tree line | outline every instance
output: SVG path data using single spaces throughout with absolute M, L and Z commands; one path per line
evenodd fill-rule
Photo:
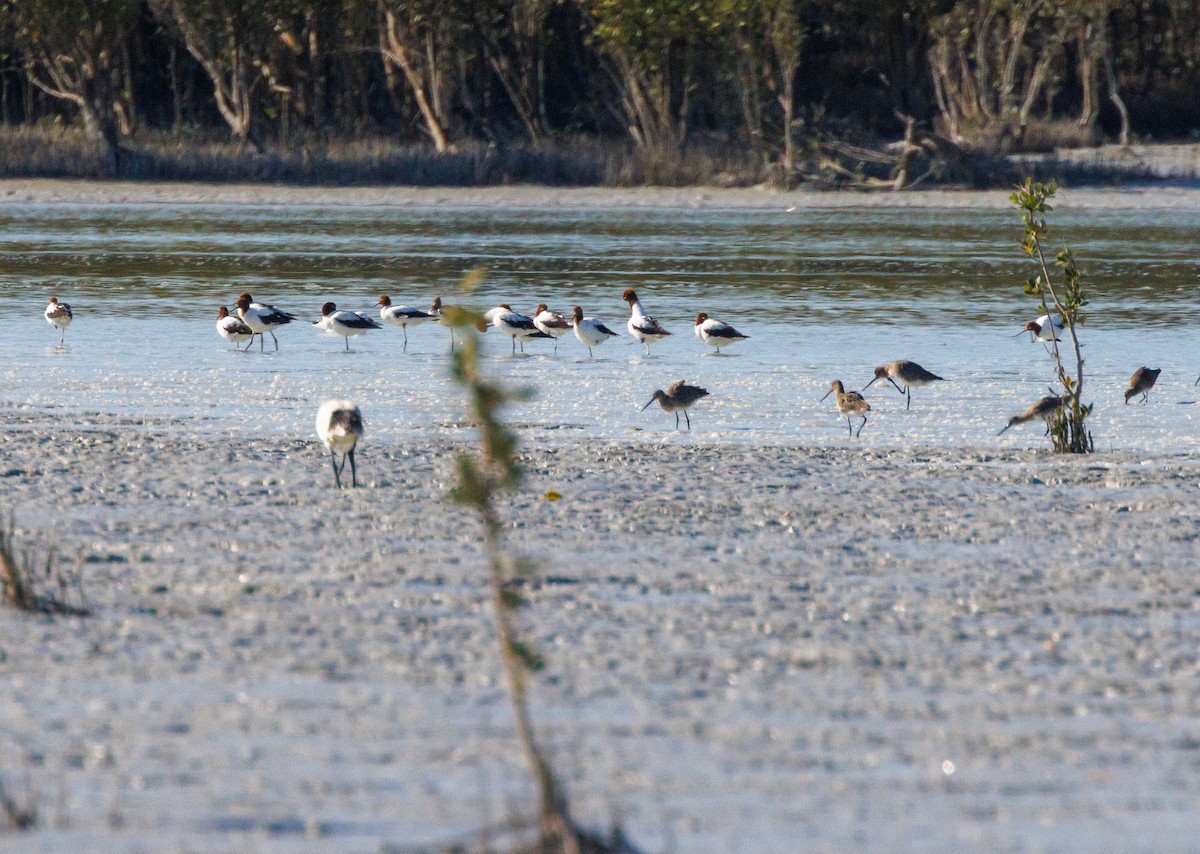
M 1200 125 L 1200 0 L 572 0 L 8 0 L 0 3 L 0 120 L 7 125 L 35 124 L 51 117 L 76 121 L 116 166 L 141 133 L 227 135 L 253 151 L 302 139 L 388 138 L 447 151 L 466 141 L 539 146 L 581 136 L 624 139 L 632 148 L 672 155 L 700 142 L 737 147 L 787 175 L 795 170 L 799 151 L 822 137 L 863 141 L 925 130 L 968 150 L 1030 150 L 1053 141 L 1181 137 Z

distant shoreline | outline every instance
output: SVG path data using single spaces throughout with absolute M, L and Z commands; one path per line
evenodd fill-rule
M 46 204 L 223 205 L 236 206 L 461 207 L 501 208 L 508 207 L 557 208 L 733 209 L 777 211 L 836 208 L 972 208 L 995 211 L 1009 208 L 1008 190 L 923 189 L 900 192 L 813 191 L 809 190 L 783 191 L 765 188 L 659 187 L 614 188 L 519 185 L 470 188 L 393 186 L 325 187 L 287 185 L 82 180 L 78 179 L 0 179 L 0 205 Z M 1070 209 L 1200 209 L 1200 187 L 1165 185 L 1062 188 L 1059 206 Z

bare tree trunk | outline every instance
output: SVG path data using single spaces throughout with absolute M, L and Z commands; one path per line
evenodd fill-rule
M 1110 54 L 1106 53 L 1103 60 L 1108 86 L 1109 97 L 1120 114 L 1121 126 L 1118 141 L 1121 146 L 1128 146 L 1130 142 L 1130 123 L 1128 111 L 1124 102 L 1119 93 L 1117 79 Z
M 427 78 L 429 74 L 435 73 L 433 69 L 420 69 L 414 51 L 404 38 L 400 23 L 392 10 L 385 8 L 383 24 L 380 30 L 381 53 L 386 61 L 393 64 L 400 69 L 416 102 L 436 152 L 443 153 L 450 149 L 448 138 L 440 113 L 437 95 L 437 80 Z M 426 52 L 430 52 L 431 46 L 426 42 Z

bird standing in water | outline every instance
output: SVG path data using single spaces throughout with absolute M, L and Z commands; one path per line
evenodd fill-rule
M 1046 396 L 1039 400 L 1022 413 L 1011 418 L 1008 423 L 997 435 L 1001 435 L 1011 427 L 1037 420 L 1044 420 L 1046 424 L 1046 430 L 1044 435 L 1049 435 L 1050 422 L 1057 413 L 1061 412 L 1065 399 L 1060 396 Z
M 651 400 L 640 410 L 643 411 L 656 401 L 660 404 L 661 408 L 668 413 L 674 413 L 676 418 L 676 430 L 679 425 L 679 414 L 682 410 L 687 424 L 687 429 L 690 430 L 690 419 L 686 410 L 696 402 L 709 394 L 705 388 L 688 385 L 682 380 L 669 385 L 666 391 L 656 390 Z
M 1154 387 L 1162 369 L 1152 369 L 1148 367 L 1140 367 L 1131 377 L 1129 388 L 1124 392 L 1126 406 L 1132 397 L 1141 394 L 1143 403 L 1148 403 L 1148 393 Z
M 852 436 L 859 436 L 867 421 L 867 413 L 872 409 L 860 393 L 856 391 L 846 391 L 841 380 L 836 380 L 831 383 L 830 390 L 821 398 L 822 402 L 831 394 L 836 393 L 836 405 L 839 413 L 846 416 L 849 430 Z M 851 420 L 851 415 L 856 415 L 862 418 L 862 423 L 855 434 Z
M 869 387 L 877 380 L 886 379 L 900 392 L 906 396 L 906 411 L 911 405 L 911 387 L 926 385 L 936 381 L 943 381 L 942 377 L 936 375 L 914 362 L 907 360 L 897 360 L 875 369 L 873 378 L 864 389 Z M 902 388 L 899 383 L 904 383 Z

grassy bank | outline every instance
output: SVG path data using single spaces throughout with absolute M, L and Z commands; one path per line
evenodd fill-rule
M 498 145 L 469 140 L 440 155 L 427 146 L 397 143 L 381 136 L 350 140 L 309 137 L 286 144 L 267 144 L 262 152 L 218 138 L 195 133 L 141 133 L 124 142 L 114 175 L 103 148 L 76 128 L 56 124 L 36 126 L 0 126 L 0 178 L 48 178 L 225 183 L 269 183 L 320 186 L 399 185 L 425 187 L 475 187 L 520 184 L 589 187 L 748 187 L 762 185 L 819 189 L 887 189 L 892 164 L 885 150 L 811 140 L 794 174 L 788 177 L 741 145 L 724 139 L 702 138 L 677 151 L 641 149 L 619 140 L 580 136 L 560 138 L 537 145 Z M 1200 144 L 1056 149 L 1048 153 L 1007 155 L 990 152 L 924 151 L 913 174 L 930 173 L 921 185 L 979 188 L 1009 187 L 1031 174 L 1040 179 L 1056 178 L 1073 185 L 1106 185 L 1138 181 L 1200 180 Z

